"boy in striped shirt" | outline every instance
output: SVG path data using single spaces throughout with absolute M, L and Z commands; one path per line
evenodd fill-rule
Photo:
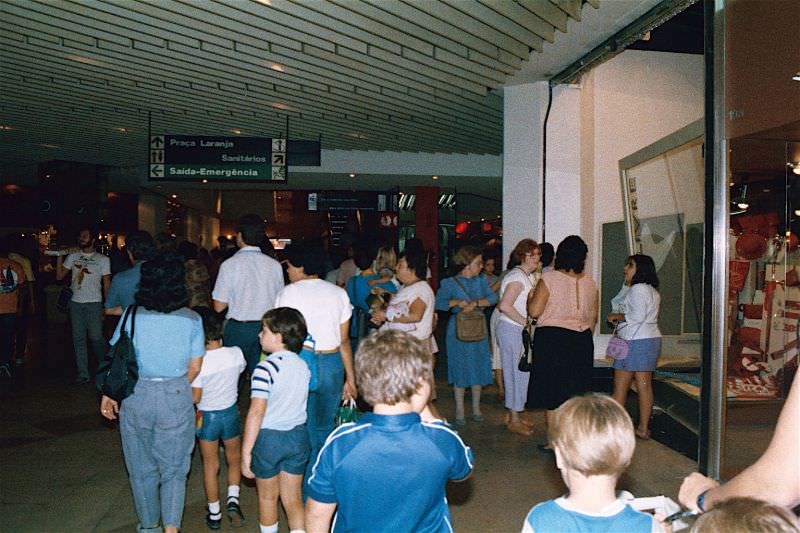
M 303 476 L 310 453 L 310 446 L 306 425 L 306 413 L 310 373 L 308 366 L 298 355 L 307 336 L 306 323 L 301 313 L 294 308 L 280 307 L 268 311 L 263 317 L 259 337 L 262 350 L 269 355 L 257 365 L 253 372 L 251 384 L 251 403 L 245 424 L 242 448 L 242 473 L 249 478 L 255 478 L 259 501 L 260 533 L 273 533 L 278 531 L 278 498 L 283 503 L 291 531 L 305 530 L 303 504 L 301 494 Z

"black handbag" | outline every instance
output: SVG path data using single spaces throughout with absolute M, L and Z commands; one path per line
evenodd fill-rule
M 119 338 L 115 344 L 110 347 L 104 359 L 100 364 L 96 373 L 95 382 L 98 389 L 102 394 L 118 402 L 132 394 L 138 379 L 138 366 L 133 342 L 135 326 L 136 305 L 127 308 L 124 314 L 120 328 Z M 131 332 L 129 336 L 125 329 L 126 322 L 131 315 Z
M 521 334 L 523 350 L 518 363 L 518 370 L 522 372 L 530 372 L 532 369 L 532 342 L 530 328 L 524 327 Z

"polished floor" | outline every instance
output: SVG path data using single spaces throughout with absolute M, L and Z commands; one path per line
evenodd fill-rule
M 65 324 L 38 325 L 27 361 L 13 380 L 0 383 L 0 532 L 133 532 L 137 523 L 121 451 L 119 432 L 114 425 L 105 424 L 99 415 L 96 391 L 89 385 L 70 385 L 74 373 L 71 363 L 71 344 Z M 468 481 L 447 487 L 456 532 L 517 532 L 532 504 L 561 495 L 565 489 L 552 457 L 541 454 L 534 445 L 545 437 L 542 412 L 531 413 L 537 429 L 532 438 L 509 434 L 502 425 L 503 411 L 492 393 L 483 395 L 484 423 L 468 422 L 460 433 L 475 454 L 475 472 Z M 655 441 L 638 441 L 633 463 L 618 485 L 638 496 L 665 494 L 675 499 L 682 478 L 696 468 L 693 461 Z M 208 532 L 204 522 L 205 502 L 199 453 L 195 453 L 188 483 L 183 532 Z M 248 521 L 242 531 L 257 531 L 255 487 L 248 485 L 242 488 L 242 507 Z M 438 386 L 438 406 L 444 416 L 453 419 L 453 404 L 449 387 L 442 381 Z M 280 531 L 287 530 L 283 518 Z M 225 523 L 222 530 L 233 529 Z

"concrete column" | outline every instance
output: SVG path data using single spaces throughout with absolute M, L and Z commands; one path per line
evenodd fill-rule
M 556 246 L 565 237 L 572 234 L 580 235 L 582 218 L 591 217 L 591 213 L 584 213 L 582 208 L 581 151 L 581 89 L 576 86 L 558 86 L 554 88 L 547 128 L 546 155 L 546 180 L 543 180 L 542 165 L 543 146 L 542 131 L 547 108 L 548 92 L 547 81 L 504 88 L 503 214 L 504 248 L 504 262 L 517 242 L 524 238 L 532 238 L 538 241 L 546 240 Z M 543 193 L 547 201 L 542 202 Z
M 591 220 L 593 214 L 584 212 L 581 204 L 583 187 L 581 181 L 581 89 L 575 86 L 554 86 L 551 109 L 547 127 L 546 160 L 544 239 L 555 247 L 567 235 L 580 235 L 591 245 L 589 237 L 581 234 L 581 219 Z
M 503 199 L 503 262 L 505 262 L 516 243 L 523 238 L 533 238 L 540 241 L 542 225 L 542 181 L 541 177 L 542 127 L 547 104 L 548 86 L 547 81 L 504 88 Z

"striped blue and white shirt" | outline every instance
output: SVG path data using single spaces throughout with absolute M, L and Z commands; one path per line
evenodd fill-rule
M 282 351 L 271 354 L 257 365 L 253 373 L 251 383 L 251 398 L 267 399 L 267 406 L 265 414 L 262 420 L 261 428 L 282 431 L 287 431 L 306 422 L 306 412 L 310 374 L 307 364 L 296 354 L 290 351 Z

